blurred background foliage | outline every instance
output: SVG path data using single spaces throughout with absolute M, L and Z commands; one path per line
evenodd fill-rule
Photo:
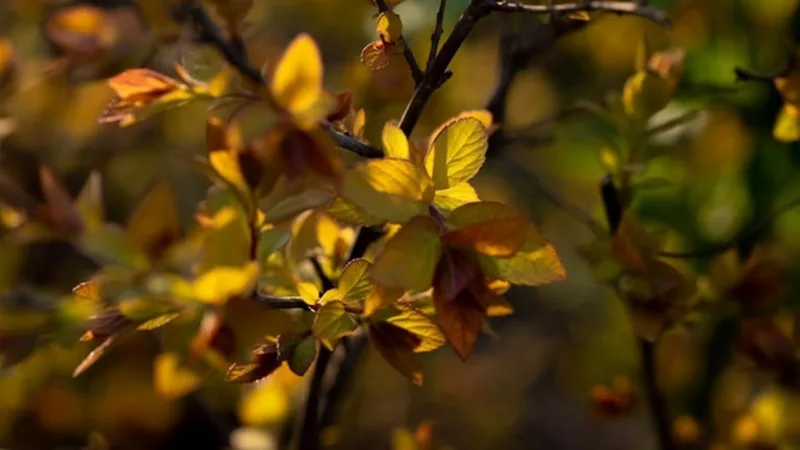
M 473 358 L 464 364 L 449 350 L 423 356 L 426 384 L 417 389 L 371 353 L 360 368 L 337 427 L 325 431 L 325 441 L 336 448 L 407 448 L 408 434 L 424 421 L 433 420 L 435 441 L 447 449 L 656 449 L 649 413 L 636 391 L 641 377 L 636 343 L 622 301 L 595 279 L 575 248 L 591 239 L 591 233 L 573 215 L 551 202 L 543 191 L 555 193 L 604 223 L 598 183 L 609 168 L 603 150 L 614 136 L 599 119 L 579 114 L 551 121 L 578 100 L 602 101 L 608 93 L 618 92 L 633 71 L 637 46 L 645 34 L 655 48 L 680 47 L 686 51 L 685 69 L 675 100 L 652 121 L 659 123 L 695 107 L 703 110 L 695 120 L 658 137 L 661 155 L 646 166 L 633 204 L 641 219 L 661 222 L 684 249 L 703 248 L 730 239 L 800 193 L 800 151 L 773 139 L 771 130 L 782 100 L 772 87 L 759 83 L 735 83 L 736 65 L 766 72 L 782 69 L 799 33 L 796 0 L 658 0 L 650 3 L 671 13 L 674 27 L 665 30 L 636 17 L 599 16 L 585 29 L 566 37 L 517 77 L 508 98 L 506 128 L 528 137 L 508 140 L 474 180 L 483 198 L 506 200 L 532 216 L 556 245 L 569 273 L 565 282 L 536 289 L 513 288 L 507 295 L 517 314 L 492 321 L 495 339 L 483 337 Z M 153 179 L 168 179 L 177 190 L 182 221 L 191 222 L 206 183 L 185 164 L 185 155 L 204 151 L 206 103 L 170 110 L 126 129 L 96 124 L 112 94 L 104 79 L 130 67 L 148 66 L 170 75 L 178 57 L 198 72 L 212 74 L 222 61 L 211 51 L 182 52 L 183 30 L 172 22 L 164 0 L 96 0 L 75 11 L 75 1 L 7 0 L 0 3 L 0 35 L 10 42 L 0 47 L 0 80 L 6 81 L 0 105 L 0 167 L 30 192 L 38 192 L 37 165 L 48 164 L 76 194 L 93 168 L 102 174 L 108 219 L 124 222 Z M 153 344 L 145 338 L 131 339 L 76 381 L 70 374 L 89 349 L 65 332 L 36 337 L 34 354 L 17 366 L 0 370 L 0 446 L 9 449 L 92 448 L 275 448 L 284 423 L 302 398 L 302 381 L 285 368 L 258 385 L 243 387 L 210 381 L 193 397 L 174 401 L 158 395 L 153 385 Z M 698 392 L 707 392 L 718 448 L 800 448 L 800 404 L 796 394 L 746 365 L 709 370 L 732 338 L 707 326 L 678 327 L 668 332 L 657 347 L 659 386 L 669 396 L 672 416 L 697 415 Z M 309 32 L 320 45 L 325 65 L 326 86 L 331 92 L 352 91 L 355 107 L 367 111 L 365 138 L 377 143 L 384 121 L 399 118 L 414 86 L 406 67 L 398 64 L 372 73 L 359 62 L 359 50 L 374 38 L 374 6 L 368 0 L 257 0 L 241 31 L 254 62 L 272 62 L 299 31 Z M 463 110 L 484 108 L 497 84 L 501 30 L 531 26 L 527 18 L 497 14 L 479 24 L 451 65 L 454 76 L 433 96 L 414 135 L 424 137 L 439 123 Z M 92 273 L 92 264 L 65 246 L 50 243 L 18 248 L 0 242 L 0 286 L 27 286 L 61 296 Z M 786 261 L 787 280 L 794 293 L 800 266 L 800 208 L 781 214 L 759 238 L 772 242 Z M 427 53 L 438 0 L 407 0 L 397 7 L 408 41 L 421 61 Z M 604 386 L 635 391 L 619 410 L 598 414 L 594 402 Z M 448 0 L 446 34 L 468 1 Z M 701 277 L 708 271 L 709 257 L 684 262 Z M 676 420 L 676 429 L 689 436 L 695 431 L 693 419 Z M 240 311 L 242 322 L 265 320 L 255 311 Z M 5 345 L 3 332 L 15 325 L 0 318 L 0 345 Z M 219 429 L 237 429 L 229 442 L 220 436 Z M 789 313 L 785 328 L 795 330 L 794 317 Z M 745 249 L 754 245 L 751 239 L 739 243 Z

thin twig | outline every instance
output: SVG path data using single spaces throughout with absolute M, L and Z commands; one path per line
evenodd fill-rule
M 254 301 L 265 304 L 272 309 L 295 309 L 309 311 L 315 311 L 313 306 L 305 302 L 303 298 L 298 296 L 293 296 L 281 297 L 258 294 L 252 297 Z
M 500 0 L 489 2 L 492 11 L 512 13 L 519 12 L 541 14 L 560 14 L 584 11 L 600 11 L 619 14 L 636 15 L 664 26 L 669 26 L 671 22 L 668 14 L 658 9 L 652 8 L 636 3 L 616 1 L 587 1 L 564 4 L 548 5 L 534 5 Z
M 440 0 L 439 6 L 436 17 L 436 21 L 433 32 L 431 36 L 431 45 L 426 65 L 426 70 L 429 70 L 438 51 L 440 38 L 443 33 L 443 23 L 447 0 Z
M 235 68 L 244 76 L 252 82 L 262 86 L 266 81 L 261 72 L 250 62 L 243 43 L 235 44 L 225 39 L 221 30 L 208 15 L 201 5 L 195 2 L 187 2 L 185 13 L 205 40 L 214 46 L 229 64 Z M 323 125 L 338 146 L 364 157 L 379 157 L 383 153 L 378 149 L 363 143 L 352 137 L 337 131 L 331 127 Z
M 325 373 L 329 365 L 332 353 L 330 350 L 323 346 L 319 351 L 315 365 L 302 422 L 300 432 L 298 450 L 317 450 L 319 447 L 319 422 L 320 414 L 319 410 Z
M 423 78 L 423 72 L 420 68 L 412 51 L 408 45 L 406 40 L 402 34 L 399 39 L 402 43 L 404 57 L 408 65 L 415 83 L 415 85 L 419 85 Z M 390 9 L 384 0 L 376 0 L 375 2 L 378 7 L 380 13 L 383 13 L 390 10 Z

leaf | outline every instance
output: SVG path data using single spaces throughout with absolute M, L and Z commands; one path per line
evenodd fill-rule
M 337 282 L 336 293 L 337 300 L 340 300 L 345 303 L 355 303 L 362 302 L 369 294 L 373 287 L 368 275 L 371 263 L 365 259 L 359 258 L 351 261 L 345 266 Z
M 209 162 L 212 167 L 219 177 L 232 188 L 237 189 L 241 192 L 246 194 L 252 192 L 243 174 L 239 163 L 239 159 L 236 152 L 231 150 L 212 151 L 208 156 Z
M 632 214 L 626 213 L 612 239 L 611 250 L 611 255 L 629 271 L 633 274 L 639 276 L 645 276 L 648 271 L 649 262 L 653 259 L 655 249 L 654 242 L 650 239 L 645 230 Z
M 408 139 L 400 128 L 395 123 L 387 122 L 384 126 L 381 137 L 384 154 L 388 158 L 393 158 L 411 160 L 409 145 Z
M 487 110 L 467 110 L 469 111 L 464 111 L 450 118 L 439 125 L 431 134 L 425 145 L 426 149 L 432 147 L 434 141 L 445 128 L 462 119 L 469 118 L 473 118 L 479 120 L 483 126 L 487 129 L 487 133 L 491 134 L 491 133 L 496 126 L 492 124 L 494 119 L 491 112 Z
M 225 206 L 214 214 L 206 224 L 202 243 L 203 259 L 199 268 L 200 271 L 206 271 L 218 266 L 239 266 L 245 264 L 250 258 L 250 233 L 247 218 L 241 210 L 230 206 Z
M 228 369 L 225 376 L 226 381 L 240 383 L 250 383 L 258 381 L 272 374 L 281 364 L 278 355 L 278 349 L 275 343 L 268 342 L 257 346 L 252 352 L 251 361 L 244 364 L 234 363 Z
M 427 173 L 431 176 L 436 190 L 445 189 L 469 180 L 475 176 L 485 161 L 485 155 L 488 148 L 488 135 L 486 129 L 478 119 L 471 117 L 467 117 L 453 122 L 447 126 L 434 138 L 433 143 L 425 158 L 425 166 Z
M 483 257 L 479 258 L 481 267 L 486 276 L 497 279 L 503 279 L 513 284 L 533 286 L 546 284 L 563 280 L 567 276 L 561 260 L 552 244 L 543 237 L 533 225 L 529 224 L 525 241 L 512 258 L 501 258 Z
M 337 220 L 349 225 L 362 226 L 375 226 L 384 222 L 384 220 L 366 212 L 361 208 L 341 197 L 336 197 L 334 201 L 328 206 L 326 212 Z
M 282 335 L 278 337 L 278 345 L 279 359 L 287 362 L 291 371 L 298 376 L 303 376 L 316 358 L 317 350 L 316 339 L 312 336 L 307 336 L 303 337 L 291 336 L 287 338 Z
M 368 327 L 370 340 L 374 346 L 387 362 L 400 373 L 417 385 L 422 385 L 423 379 L 422 370 L 418 360 L 414 354 L 413 349 L 419 346 L 420 339 L 416 336 L 408 331 L 386 322 L 377 322 Z
M 474 286 L 470 286 L 459 291 L 453 299 L 441 294 L 442 290 L 435 287 L 433 297 L 437 317 L 442 332 L 462 360 L 466 360 L 469 356 L 481 331 L 486 315 L 486 311 L 479 298 L 480 293 L 474 291 Z M 441 281 L 447 284 L 447 276 L 442 276 Z
M 307 210 L 323 206 L 332 202 L 336 195 L 329 188 L 316 184 L 314 180 L 308 177 L 299 179 L 292 182 L 285 177 L 281 177 L 270 195 L 263 199 L 260 204 L 260 208 L 264 211 L 266 222 L 277 223 L 294 217 Z
M 142 104 L 153 101 L 159 97 L 176 90 L 180 89 L 183 85 L 176 80 L 149 69 L 135 68 L 124 71 L 108 80 L 108 85 L 123 101 Z
M 91 279 L 86 281 L 82 282 L 75 286 L 72 290 L 73 295 L 81 299 L 86 300 L 92 303 L 96 303 L 101 301 L 101 286 L 98 280 L 94 279 Z
M 376 24 L 376 33 L 379 38 L 382 41 L 386 43 L 393 43 L 401 38 L 403 29 L 403 24 L 398 15 L 391 10 L 387 10 L 378 16 Z
M 397 309 L 401 312 L 387 319 L 386 322 L 403 329 L 411 333 L 420 339 L 419 345 L 413 348 L 414 352 L 418 353 L 431 351 L 439 348 L 447 341 L 438 325 L 429 317 L 421 312 L 411 307 L 398 305 Z
M 291 233 L 284 229 L 276 228 L 270 228 L 261 231 L 258 239 L 257 252 L 257 261 L 264 263 L 270 255 L 285 247 L 291 238 Z
M 665 108 L 672 98 L 672 87 L 667 80 L 649 71 L 635 73 L 626 81 L 623 92 L 623 105 L 625 113 L 632 117 L 639 119 L 645 119 L 649 118 L 657 112 Z
M 288 45 L 277 65 L 271 83 L 271 90 L 276 102 L 296 118 L 300 118 L 303 124 L 311 124 L 323 117 L 308 114 L 318 105 L 323 96 L 323 67 L 319 49 L 311 36 L 305 33 L 300 33 Z
M 101 8 L 85 4 L 61 8 L 48 18 L 45 24 L 45 32 L 48 38 L 69 54 L 89 56 L 112 47 L 118 41 L 118 32 L 108 14 Z
M 201 378 L 192 371 L 186 368 L 179 367 L 178 355 L 171 353 L 161 353 L 156 358 L 154 362 L 154 387 L 156 392 L 163 397 L 172 399 L 182 397 L 200 387 L 201 382 Z
M 234 296 L 247 295 L 254 290 L 260 273 L 259 265 L 255 262 L 250 262 L 242 267 L 217 267 L 206 272 L 196 279 L 193 284 L 196 298 L 201 302 L 210 304 L 219 305 L 223 304 Z
M 434 191 L 429 177 L 412 163 L 406 160 L 388 158 L 366 161 L 355 166 L 346 173 L 343 181 L 341 195 L 346 199 L 367 212 L 388 221 L 396 223 L 404 223 L 414 216 L 426 213 L 428 206 L 433 199 Z
M 340 301 L 331 301 L 323 305 L 317 312 L 312 328 L 313 334 L 327 347 L 332 350 L 335 342 L 340 338 L 351 333 L 356 328 L 357 324 L 356 320 L 346 311 L 345 304 Z
M 127 224 L 126 233 L 131 240 L 152 257 L 157 257 L 165 251 L 169 246 L 180 238 L 181 233 L 177 210 L 177 206 L 172 188 L 168 182 L 162 181 L 151 188 L 140 202 Z
M 466 204 L 481 201 L 477 193 L 469 183 L 462 183 L 452 187 L 436 191 L 434 196 L 433 205 L 440 210 L 447 214 L 459 207 Z
M 515 210 L 499 202 L 484 201 L 464 205 L 451 212 L 446 221 L 455 228 L 442 236 L 442 242 L 448 245 L 467 247 L 487 255 L 497 257 L 509 257 L 515 254 L 526 240 L 529 224 L 525 217 Z
M 149 331 L 161 328 L 180 316 L 180 312 L 169 313 L 163 314 L 143 322 L 137 326 L 137 330 L 142 331 Z
M 375 285 L 373 290 L 368 295 L 364 302 L 364 316 L 372 316 L 376 311 L 389 306 L 402 297 L 405 292 L 405 290 L 401 288 L 388 287 L 383 285 Z
M 360 56 L 360 60 L 370 71 L 377 71 L 385 68 L 392 62 L 392 53 L 387 50 L 387 46 L 379 40 L 367 44 L 362 50 Z
M 108 350 L 116 340 L 118 336 L 117 333 L 109 336 L 93 350 L 86 357 L 76 368 L 73 372 L 73 377 L 77 377 L 84 373 L 87 369 L 96 363 Z
M 405 225 L 385 243 L 382 249 L 375 259 L 371 273 L 371 278 L 375 283 L 385 286 L 420 291 L 428 289 L 432 284 L 435 269 L 441 254 L 441 244 L 438 225 L 431 216 L 419 216 L 414 218 Z
M 785 103 L 779 113 L 773 129 L 773 136 L 777 141 L 787 143 L 794 142 L 800 140 L 800 108 L 790 103 Z
M 101 230 L 104 219 L 104 211 L 102 193 L 101 174 L 97 171 L 93 171 L 87 179 L 81 191 L 78 195 L 75 201 L 75 206 L 88 232 L 95 232 Z
M 52 171 L 47 166 L 40 166 L 39 171 L 41 185 L 46 207 L 39 212 L 44 216 L 45 221 L 52 225 L 57 231 L 69 236 L 79 235 L 84 229 L 84 223 L 79 212 L 75 206 L 67 191 L 56 178 Z

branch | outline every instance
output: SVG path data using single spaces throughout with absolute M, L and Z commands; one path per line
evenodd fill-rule
M 403 52 L 415 83 L 415 86 L 420 84 L 423 78 L 423 73 L 416 60 L 402 33 L 399 40 L 403 43 Z M 383 13 L 390 10 L 390 9 L 384 0 L 376 0 L 375 2 L 378 7 L 380 13 Z
M 230 65 L 236 69 L 244 76 L 255 84 L 262 85 L 266 83 L 264 76 L 249 60 L 245 47 L 241 41 L 233 42 L 225 39 L 221 30 L 208 15 L 199 3 L 186 2 L 184 13 L 191 21 L 198 32 L 202 35 L 203 39 L 213 45 Z M 380 149 L 361 142 L 352 137 L 335 130 L 327 124 L 322 124 L 339 147 L 368 158 L 380 157 L 383 153 Z
M 655 343 L 642 338 L 638 339 L 644 382 L 644 388 L 656 428 L 656 433 L 661 450 L 672 450 L 676 448 L 672 436 L 672 421 L 670 417 L 669 406 L 665 398 L 658 389 L 655 359 Z
M 619 14 L 636 15 L 664 26 L 670 26 L 671 22 L 669 16 L 663 11 L 636 3 L 616 1 L 585 1 L 566 4 L 548 5 L 533 5 L 507 1 L 503 0 L 489 1 L 490 6 L 493 11 L 511 13 L 519 12 L 541 14 L 560 14 L 584 11 L 600 11 Z
M 319 408 L 325 374 L 331 358 L 332 352 L 322 345 L 317 358 L 306 403 L 306 407 L 301 425 L 298 450 L 317 450 L 319 447 Z
M 440 0 L 439 6 L 436 17 L 436 21 L 433 32 L 431 36 L 431 45 L 428 58 L 426 65 L 426 70 L 429 70 L 438 51 L 440 38 L 443 33 L 443 26 L 444 14 L 446 7 L 446 0 Z
M 737 82 L 743 82 L 754 81 L 772 85 L 775 78 L 785 76 L 789 70 L 784 70 L 770 74 L 753 72 L 737 66 L 734 70 Z
M 444 43 L 438 53 L 428 66 L 421 81 L 418 85 L 407 106 L 400 120 L 399 126 L 406 136 L 410 136 L 411 132 L 415 127 L 427 102 L 432 94 L 441 84 L 450 63 L 468 35 L 479 19 L 487 15 L 490 11 L 485 0 L 471 0 L 466 9 L 457 22 L 453 30 Z
M 313 306 L 305 302 L 303 298 L 298 296 L 279 297 L 273 296 L 256 294 L 253 298 L 253 300 L 264 304 L 273 309 L 298 309 L 312 312 L 315 311 Z

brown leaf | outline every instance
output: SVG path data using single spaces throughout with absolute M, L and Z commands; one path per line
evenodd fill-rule
M 458 251 L 450 250 L 443 255 L 438 265 L 434 279 L 433 297 L 436 314 L 443 333 L 458 355 L 464 360 L 468 358 L 482 329 L 484 321 L 487 315 L 487 311 L 481 299 L 490 292 L 484 284 L 484 279 L 475 262 L 468 255 Z
M 343 120 L 348 116 L 352 108 L 353 97 L 351 92 L 342 92 L 336 96 L 336 106 L 332 113 L 328 113 L 327 120 L 331 122 L 335 122 Z
M 80 214 L 66 190 L 56 178 L 52 171 L 47 166 L 41 166 L 39 170 L 42 190 L 45 200 L 45 207 L 40 210 L 43 220 L 48 223 L 60 232 L 67 236 L 76 236 L 83 232 L 84 228 L 84 224 Z
M 414 353 L 414 349 L 421 344 L 421 339 L 417 336 L 406 330 L 386 322 L 381 321 L 370 325 L 369 330 L 370 340 L 378 351 L 388 363 L 416 385 L 421 385 L 423 380 L 423 376 L 420 364 Z
M 645 244 L 646 235 L 644 230 L 631 214 L 625 214 L 619 227 L 613 237 L 611 250 L 612 256 L 624 266 L 629 271 L 633 274 L 639 276 L 646 276 L 648 269 L 648 263 L 651 258 L 651 253 Z
M 244 364 L 235 363 L 230 366 L 226 374 L 226 381 L 240 383 L 250 383 L 255 382 L 268 376 L 280 366 L 277 347 L 275 343 L 266 343 L 256 347 L 253 351 L 251 361 Z
M 192 341 L 189 354 L 190 359 L 200 358 L 207 350 L 212 349 L 216 351 L 226 359 L 230 359 L 233 355 L 236 349 L 235 336 L 231 327 L 225 323 L 220 314 L 214 311 L 207 311 L 204 315 L 201 324 Z
M 773 304 L 778 301 L 786 295 L 788 291 L 781 269 L 776 263 L 769 261 L 751 261 L 746 265 L 741 274 L 738 281 L 728 290 L 728 294 L 734 298 L 744 303 L 752 306 Z

